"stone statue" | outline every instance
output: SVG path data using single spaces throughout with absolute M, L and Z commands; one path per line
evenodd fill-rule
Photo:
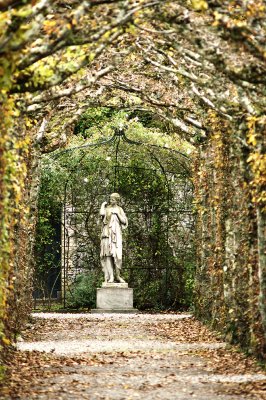
M 101 251 L 100 255 L 102 268 L 104 273 L 104 278 L 106 283 L 112 283 L 116 281 L 120 283 L 125 283 L 124 279 L 120 276 L 122 265 L 122 230 L 128 227 L 128 220 L 122 208 L 118 204 L 120 200 L 120 195 L 117 193 L 111 193 L 109 204 L 106 202 L 102 203 L 100 210 L 100 215 L 102 218 L 101 247 Z

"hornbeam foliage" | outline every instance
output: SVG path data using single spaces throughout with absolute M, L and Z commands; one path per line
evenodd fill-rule
M 26 256 L 32 254 L 38 187 L 38 161 L 41 154 L 66 146 L 78 119 L 89 107 L 104 106 L 122 109 L 133 109 L 153 113 L 164 122 L 170 132 L 178 133 L 184 140 L 193 144 L 198 152 L 202 184 L 207 185 L 204 177 L 210 163 L 215 172 L 212 177 L 214 186 L 217 179 L 226 180 L 228 175 L 220 173 L 223 166 L 218 162 L 212 163 L 208 145 L 214 146 L 215 130 L 219 133 L 220 147 L 225 146 L 233 166 L 243 174 L 237 178 L 245 190 L 249 213 L 245 227 L 252 221 L 256 244 L 254 250 L 258 258 L 251 261 L 257 266 L 252 273 L 259 277 L 253 299 L 259 299 L 261 323 L 266 333 L 266 300 L 265 218 L 266 208 L 265 143 L 266 23 L 265 2 L 261 0 L 129 0 L 125 1 L 99 0 L 86 1 L 64 0 L 22 0 L 0 0 L 0 157 L 0 240 L 2 247 L 0 253 L 0 310 L 2 343 L 9 344 L 18 328 L 16 315 L 23 313 L 12 296 L 23 299 L 23 282 L 29 282 L 31 268 Z M 222 221 L 216 241 L 229 240 L 227 229 L 225 207 L 219 208 L 217 219 Z M 204 186 L 198 192 L 198 205 L 207 203 L 207 214 L 213 206 L 204 199 L 212 189 Z M 247 346 L 252 342 L 256 330 L 252 333 L 253 322 L 245 326 L 252 332 Z M 13 270 L 20 271 L 24 278 L 18 279 Z M 245 269 L 249 268 L 250 260 L 245 259 Z M 214 153 L 220 155 L 219 148 L 215 147 Z M 256 344 L 257 353 L 264 353 Z M 199 296 L 204 296 L 204 289 L 199 291 Z M 198 224 L 205 225 L 204 217 Z M 233 323 L 238 326 L 237 316 Z M 208 235 L 201 235 L 208 241 Z
M 60 97 L 68 96 L 67 112 L 69 116 L 69 98 L 77 116 L 79 107 L 83 110 L 92 103 L 105 104 L 113 95 L 114 89 L 122 105 L 134 102 L 129 94 L 134 93 L 139 100 L 137 105 L 149 108 L 171 123 L 179 131 L 193 140 L 205 137 L 207 128 L 205 124 L 206 111 L 211 107 L 223 117 L 232 120 L 242 113 L 259 115 L 264 111 L 265 103 L 265 6 L 263 2 L 243 1 L 145 1 L 94 1 L 90 2 L 60 1 L 41 1 L 32 6 L 31 2 L 14 3 L 14 5 L 2 1 L 1 26 L 3 33 L 1 37 L 1 82 L 3 89 L 15 94 L 19 93 L 20 105 L 30 112 L 38 110 L 46 114 L 45 107 L 51 107 L 51 99 L 57 103 Z M 65 110 L 61 103 L 60 112 Z

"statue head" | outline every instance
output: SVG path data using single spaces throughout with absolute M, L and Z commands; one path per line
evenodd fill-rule
M 119 203 L 120 199 L 120 195 L 117 193 L 112 193 L 110 196 L 110 201 L 111 205 L 115 205 L 115 204 Z

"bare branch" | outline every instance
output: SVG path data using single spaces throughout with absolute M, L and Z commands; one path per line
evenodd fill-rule
M 149 33 L 160 34 L 171 34 L 176 32 L 176 31 L 172 29 L 168 30 L 159 30 L 151 29 L 143 27 L 138 24 L 134 22 L 133 25 L 137 27 L 139 30 L 144 31 Z
M 213 109 L 219 113 L 227 118 L 227 119 L 232 120 L 232 117 L 229 115 L 223 112 L 215 106 L 215 104 L 204 95 L 203 96 L 195 86 L 194 84 L 191 85 L 193 93 L 198 97 L 209 107 Z
M 247 96 L 243 91 L 244 90 L 239 90 L 239 98 L 241 103 L 248 112 L 249 114 L 256 115 L 257 113 L 250 100 Z
M 16 27 L 16 31 L 14 32 L 11 30 L 8 36 L 4 36 L 0 45 L 0 54 L 10 50 L 15 51 L 19 50 L 23 48 L 36 37 L 40 30 L 40 27 L 45 17 L 49 10 L 50 6 L 50 0 L 42 0 L 33 7 L 32 7 L 30 15 L 26 15 L 25 18 L 21 18 L 20 24 Z M 32 26 L 28 31 L 25 40 L 19 41 L 16 40 L 12 45 L 12 39 L 14 35 L 19 27 L 19 25 L 23 24 L 29 17 L 34 20 L 34 24 Z
M 48 123 L 48 119 L 46 118 L 47 117 L 43 118 L 41 125 L 37 133 L 35 143 L 38 144 L 42 142 L 46 128 Z
M 73 26 L 72 31 L 68 27 L 64 28 L 59 37 L 56 38 L 56 41 L 51 42 L 51 43 L 34 48 L 32 50 L 29 57 L 23 60 L 19 65 L 19 69 L 22 70 L 33 64 L 38 61 L 50 55 L 55 53 L 64 48 L 70 46 L 78 46 L 91 43 L 94 43 L 98 41 L 107 33 L 118 27 L 121 27 L 127 24 L 131 19 L 134 14 L 142 9 L 153 6 L 160 3 L 158 1 L 154 1 L 146 4 L 141 5 L 132 9 L 128 12 L 123 13 L 116 19 L 110 23 L 101 28 L 98 32 L 90 35 L 86 35 L 86 37 L 78 37 L 77 34 L 79 32 L 78 28 L 75 28 L 76 32 L 76 36 L 70 35 L 68 34 L 73 33 Z M 75 19 L 78 21 L 81 16 L 85 13 L 89 3 L 85 1 L 74 14 L 70 16 L 69 20 Z M 81 32 L 82 34 L 82 27 Z
M 50 87 L 54 87 L 58 85 L 77 72 L 84 67 L 85 67 L 91 63 L 90 55 L 88 55 L 78 63 L 74 68 L 69 71 L 59 71 L 57 76 L 54 76 L 53 80 L 37 86 L 33 84 L 29 85 L 30 84 L 26 82 L 20 83 L 18 80 L 19 87 L 15 87 L 12 92 L 12 93 L 35 92 L 39 90 L 46 90 L 50 88 Z M 116 38 L 120 35 L 119 30 L 112 35 L 94 51 L 94 58 L 100 57 L 99 56 L 109 44 L 114 42 Z
M 168 67 L 157 62 L 153 60 L 149 57 L 147 56 L 143 56 L 143 59 L 153 65 L 165 71 L 172 72 L 176 74 L 180 75 L 187 78 L 192 81 L 197 83 L 204 84 L 205 82 L 192 73 L 190 73 L 180 68 L 174 68 Z M 137 45 L 138 47 L 145 52 L 146 52 L 138 43 Z
M 133 93 L 138 93 L 138 94 L 143 100 L 148 102 L 149 104 L 164 108 L 167 108 L 172 107 L 179 110 L 179 111 L 190 112 L 190 109 L 186 107 L 182 107 L 173 102 L 174 103 L 171 103 L 161 102 L 156 99 L 150 95 L 148 95 L 147 91 L 139 87 L 133 86 L 126 83 L 118 79 L 113 80 L 112 78 L 112 83 L 110 84 L 103 84 L 107 87 L 113 88 Z
M 31 111 L 35 108 L 30 106 L 57 99 L 68 96 L 69 97 L 74 94 L 76 94 L 86 89 L 94 84 L 99 79 L 116 68 L 112 65 L 101 70 L 95 74 L 91 77 L 87 77 L 78 84 L 66 89 L 58 90 L 58 88 L 53 88 L 47 92 L 37 96 L 33 97 L 30 102 L 27 103 L 28 106 L 27 111 Z

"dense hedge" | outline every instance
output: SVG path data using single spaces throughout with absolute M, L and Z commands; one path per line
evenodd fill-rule
M 234 131 L 224 124 L 212 113 L 209 118 L 213 128 L 213 132 L 207 143 L 201 146 L 195 158 L 195 174 L 196 198 L 198 214 L 197 223 L 197 256 L 198 262 L 196 278 L 196 313 L 198 317 L 224 332 L 226 338 L 232 342 L 239 343 L 248 350 L 264 359 L 266 353 L 265 328 L 264 324 L 265 318 L 265 271 L 262 266 L 265 261 L 261 247 L 265 241 L 265 211 L 263 193 L 265 182 L 265 155 L 259 141 L 263 140 L 263 130 L 258 126 L 255 140 L 252 136 L 250 120 L 241 124 L 238 130 Z M 253 158 L 260 160 L 261 164 L 257 171 L 252 162 Z M 264 225 L 264 232 L 258 230 L 258 225 Z
M 14 121 L 13 116 L 14 112 L 13 103 L 10 102 L 0 110 L 0 128 L 1 132 L 0 145 L 0 236 L 0 351 L 1 364 L 17 335 L 23 322 L 28 315 L 30 303 L 30 292 L 29 288 L 30 284 L 30 270 L 28 261 L 30 240 L 29 231 L 28 187 L 30 180 L 30 175 L 28 175 L 31 160 L 28 156 L 28 150 L 30 142 L 30 137 L 26 133 L 22 122 L 18 118 Z

